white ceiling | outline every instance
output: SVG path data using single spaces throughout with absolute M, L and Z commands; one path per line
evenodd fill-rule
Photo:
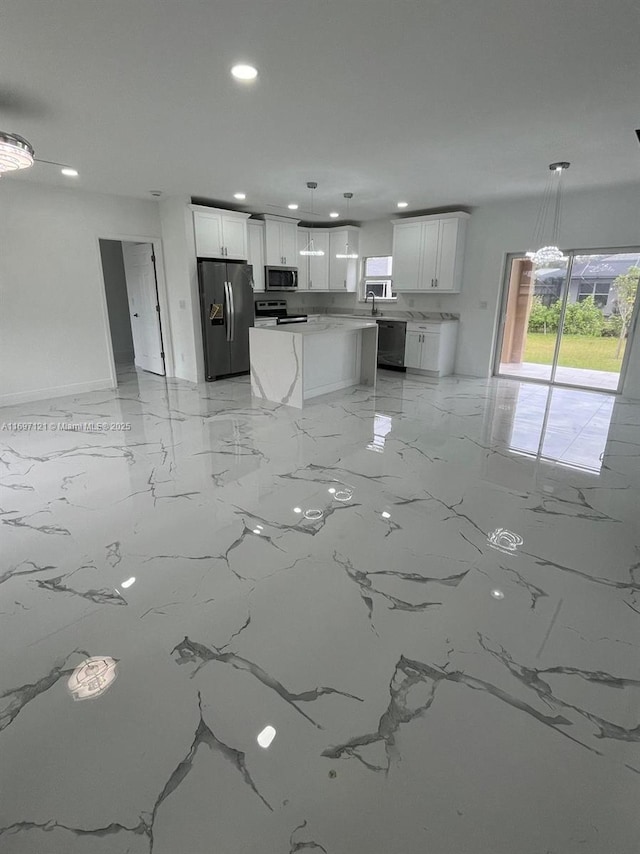
M 406 198 L 412 209 L 474 204 L 492 198 L 542 192 L 549 162 L 562 158 L 573 162 L 565 181 L 567 189 L 640 181 L 640 147 L 633 130 L 640 125 L 640 4 L 635 0 L 179 0 L 18 0 L 4 6 L 0 18 L 0 129 L 20 133 L 32 142 L 39 157 L 73 164 L 82 175 L 74 184 L 51 166 L 37 165 L 30 174 L 6 179 L 47 181 L 110 193 L 146 197 L 152 188 L 231 202 L 234 191 L 246 191 L 248 209 L 263 210 L 295 200 L 308 207 L 307 180 L 317 180 L 316 207 L 323 217 L 341 203 L 343 191 L 353 191 L 352 218 L 365 220 L 396 213 L 395 201 Z M 255 86 L 240 85 L 229 77 L 229 67 L 242 59 L 253 62 L 261 72 Z

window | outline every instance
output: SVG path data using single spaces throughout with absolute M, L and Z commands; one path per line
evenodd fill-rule
M 577 301 L 581 302 L 589 296 L 594 296 L 595 305 L 601 309 L 605 309 L 607 305 L 610 288 L 610 282 L 591 282 L 579 281 Z
M 391 300 L 396 298 L 392 291 L 392 256 L 371 256 L 364 258 L 363 266 L 363 273 L 361 298 L 365 299 L 368 293 L 374 293 L 377 298 L 384 300 Z

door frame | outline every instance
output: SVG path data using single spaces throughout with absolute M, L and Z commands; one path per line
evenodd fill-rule
M 175 376 L 167 285 L 166 281 L 162 238 L 155 236 L 132 234 L 97 234 L 95 240 L 96 261 L 100 272 L 101 288 L 101 299 L 103 318 L 103 325 L 110 365 L 110 377 L 112 384 L 112 388 L 117 388 L 117 376 L 109 321 L 104 274 L 100 249 L 100 240 L 110 240 L 131 243 L 144 243 L 151 244 L 156 259 L 155 263 L 156 285 L 160 310 L 159 323 L 162 349 L 164 353 L 165 377 L 171 377 Z
M 640 286 L 637 293 L 627 336 L 627 344 L 621 366 L 617 390 L 597 389 L 592 387 L 559 382 L 555 380 L 556 364 L 562 340 L 562 330 L 568 297 L 568 285 L 575 255 L 618 254 L 635 252 L 640 253 L 640 246 L 623 246 L 618 247 L 575 248 L 563 250 L 571 259 L 563 287 L 563 303 L 550 379 L 546 380 L 527 377 L 516 377 L 499 373 L 500 359 L 504 333 L 511 266 L 514 259 L 526 257 L 526 251 L 505 253 L 503 260 L 501 294 L 499 302 L 495 341 L 493 351 L 492 376 L 501 378 L 547 385 L 553 387 L 571 388 L 610 394 L 624 395 L 624 389 L 629 359 L 640 313 Z

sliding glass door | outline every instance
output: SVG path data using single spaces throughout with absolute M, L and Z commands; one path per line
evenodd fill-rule
M 510 256 L 503 305 L 500 343 L 496 357 L 495 374 L 577 387 L 614 391 L 619 390 L 629 335 L 633 327 L 640 273 L 640 251 L 593 253 L 568 252 L 565 262 L 546 268 L 536 268 L 525 256 Z

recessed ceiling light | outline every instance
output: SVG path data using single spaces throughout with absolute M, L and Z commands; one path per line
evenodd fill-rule
M 404 208 L 408 207 L 408 202 L 402 201 L 397 203 L 397 207 L 400 208 Z
M 120 583 L 122 587 L 126 589 L 130 587 L 135 583 L 136 579 L 135 577 L 131 577 Z
M 295 203 L 288 204 L 288 209 L 293 210 L 297 210 L 299 207 L 299 205 Z
M 246 194 L 244 193 L 239 192 L 234 194 L 234 198 L 238 200 L 245 200 L 246 198 Z
M 244 81 L 252 81 L 257 77 L 258 73 L 257 69 L 253 66 L 245 64 L 239 64 L 232 67 L 231 72 L 236 79 Z
M 338 218 L 340 214 L 337 212 L 330 212 L 329 216 L 331 217 L 329 218 Z
M 61 173 L 66 176 L 69 177 L 78 177 L 79 174 L 78 171 L 70 167 L 66 167 L 61 169 Z

